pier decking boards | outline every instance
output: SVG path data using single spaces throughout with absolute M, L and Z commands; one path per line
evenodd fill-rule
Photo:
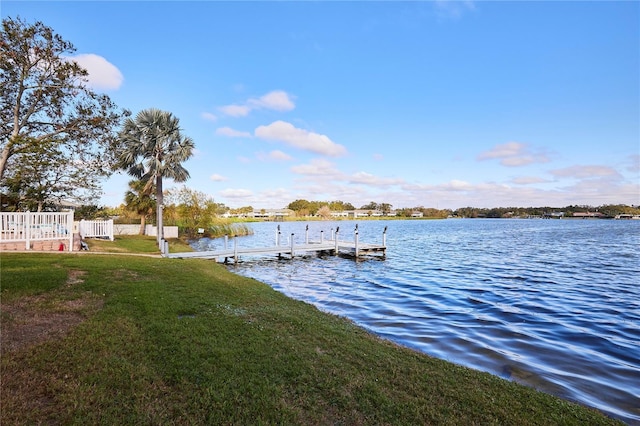
M 290 243 L 285 245 L 281 244 L 279 226 L 276 232 L 275 245 L 263 247 L 238 247 L 238 237 L 233 238 L 233 247 L 216 250 L 178 253 L 169 253 L 167 243 L 163 253 L 163 257 L 174 258 L 186 258 L 223 259 L 226 264 L 230 258 L 237 262 L 241 256 L 277 255 L 279 258 L 284 257 L 292 258 L 313 252 L 319 253 L 348 256 L 358 258 L 374 255 L 385 257 L 386 253 L 386 226 L 382 238 L 382 244 L 360 243 L 358 235 L 358 229 L 356 224 L 353 241 L 342 241 L 338 239 L 338 232 L 326 241 L 321 235 L 320 241 L 310 241 L 308 237 L 308 227 L 304 243 L 295 244 L 294 234 L 291 234 Z M 225 236 L 225 247 L 228 247 L 228 240 Z

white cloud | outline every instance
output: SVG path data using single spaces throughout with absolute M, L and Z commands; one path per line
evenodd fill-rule
M 223 127 L 216 129 L 216 134 L 219 135 L 230 137 L 243 137 L 250 138 L 251 134 L 248 132 L 240 131 L 233 129 L 229 127 Z
M 549 182 L 549 181 L 542 178 L 533 176 L 520 176 L 522 177 L 517 177 L 513 179 L 512 178 L 512 183 L 520 185 L 526 185 Z
M 573 178 L 583 179 L 618 175 L 618 172 L 612 168 L 607 166 L 589 165 L 583 166 L 578 165 L 550 171 L 551 174 L 556 177 Z
M 262 161 L 289 161 L 293 159 L 291 156 L 279 150 L 275 150 L 266 154 L 262 152 L 257 154 L 258 159 Z
M 501 164 L 508 167 L 516 167 L 523 166 L 535 163 L 545 163 L 549 161 L 549 159 L 547 155 L 543 153 L 536 153 L 532 152 L 528 145 L 524 143 L 514 142 L 509 142 L 507 143 L 497 145 L 490 150 L 479 154 L 477 158 L 481 161 L 493 159 L 499 159 Z
M 280 121 L 276 121 L 266 126 L 259 126 L 254 133 L 256 137 L 267 140 L 274 140 L 283 142 L 291 146 L 304 150 L 328 156 L 336 157 L 345 155 L 347 151 L 345 147 L 332 141 L 327 136 L 294 127 L 291 123 Z
M 88 73 L 87 82 L 88 86 L 94 89 L 105 90 L 114 90 L 119 89 L 125 79 L 119 69 L 101 56 L 94 54 L 80 54 L 75 56 L 66 58 L 68 60 L 77 62 L 82 68 L 86 69 Z
M 250 191 L 242 189 L 238 190 L 233 189 L 229 189 L 218 193 L 220 199 L 224 199 L 224 203 L 233 208 L 250 205 L 257 209 L 268 208 L 284 208 L 293 200 L 300 197 L 291 193 L 288 189 L 282 188 L 271 188 L 254 193 Z M 228 194 L 228 199 L 223 198 Z
M 516 142 L 508 142 L 508 143 L 497 145 L 490 150 L 480 154 L 478 157 L 480 160 L 498 158 L 502 158 L 515 156 L 520 154 L 525 148 L 525 144 Z
M 504 158 L 500 163 L 505 166 L 512 167 L 524 166 L 530 164 L 537 162 L 535 158 L 531 156 L 527 155 L 523 155 L 515 157 L 508 158 Z
M 218 174 L 214 174 L 210 176 L 210 180 L 217 182 L 227 181 L 229 179 L 226 177 Z
M 472 185 L 469 183 L 465 181 L 457 180 L 451 180 L 451 181 L 445 184 L 444 183 L 444 187 L 450 190 L 457 191 L 467 191 L 471 189 L 472 189 Z
M 317 176 L 332 177 L 341 176 L 341 173 L 336 169 L 334 164 L 324 159 L 314 159 L 308 164 L 304 164 L 291 167 L 291 171 L 296 174 Z
M 218 117 L 215 115 L 211 113 L 207 112 L 203 112 L 202 114 L 201 112 L 201 117 L 206 120 L 209 121 L 213 122 L 217 121 Z
M 234 117 L 241 117 L 246 116 L 253 110 L 265 109 L 279 111 L 289 111 L 294 109 L 295 105 L 293 101 L 295 97 L 281 90 L 275 90 L 257 98 L 249 98 L 245 103 L 228 105 L 220 107 L 219 110 L 225 114 Z
M 618 174 L 611 174 L 612 169 L 597 166 L 593 169 L 574 167 L 564 169 L 560 174 L 573 177 L 580 176 L 573 184 L 548 188 L 537 187 L 534 183 L 548 183 L 548 181 L 532 182 L 525 186 L 524 182 L 517 184 L 510 184 L 491 182 L 469 182 L 457 180 L 433 184 L 407 184 L 402 186 L 402 192 L 395 192 L 386 197 L 384 202 L 388 202 L 397 207 L 403 206 L 408 207 L 422 204 L 426 207 L 450 208 L 454 209 L 467 206 L 483 208 L 516 206 L 521 207 L 538 207 L 543 206 L 562 207 L 570 205 L 589 205 L 596 206 L 604 204 L 640 204 L 640 195 L 637 184 L 621 181 Z
M 294 109 L 295 105 L 292 100 L 292 96 L 283 91 L 272 91 L 261 97 L 256 99 L 254 98 L 248 100 L 246 104 L 256 109 L 266 109 L 280 111 L 289 111 Z
M 381 178 L 365 172 L 358 172 L 351 176 L 348 180 L 351 183 L 356 183 L 369 185 L 374 186 L 387 186 L 396 185 L 404 183 L 403 179 Z
M 260 195 L 265 198 L 270 200 L 275 199 L 279 199 L 284 201 L 288 204 L 290 202 L 288 199 L 289 195 L 289 191 L 287 189 L 281 188 L 275 188 L 277 189 L 266 190 L 261 192 Z
M 640 172 L 640 155 L 636 154 L 634 155 L 630 155 L 629 158 L 629 165 L 627 168 L 628 171 L 633 172 Z
M 253 192 L 251 190 L 245 189 L 233 189 L 229 188 L 219 192 L 220 195 L 226 198 L 235 199 L 245 199 L 250 197 L 253 196 Z
M 245 105 L 230 105 L 224 106 L 219 108 L 220 111 L 226 115 L 234 117 L 242 117 L 248 115 L 251 110 L 251 108 Z
M 572 199 L 574 202 L 559 204 L 563 206 L 572 204 L 587 205 L 617 204 L 619 203 L 631 205 L 636 205 L 640 204 L 640 194 L 637 183 L 625 183 L 612 176 L 602 176 L 592 179 L 584 179 L 577 181 L 574 185 L 565 187 L 560 189 L 565 197 Z

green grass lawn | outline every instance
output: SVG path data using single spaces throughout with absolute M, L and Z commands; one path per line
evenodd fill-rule
M 116 236 L 114 241 L 102 239 L 85 239 L 90 251 L 98 252 L 119 253 L 132 253 L 155 254 L 161 254 L 156 241 L 156 237 L 152 236 L 126 235 Z M 189 245 L 181 239 L 169 239 L 169 252 L 176 252 L 192 251 Z
M 262 283 L 233 274 L 212 261 L 138 257 L 122 255 L 4 253 L 0 256 L 2 309 L 1 406 L 0 423 L 4 425 L 23 424 L 332 424 L 357 425 L 384 424 L 413 425 L 438 424 L 541 424 L 618 424 L 598 412 L 487 374 L 439 360 L 377 338 L 345 319 L 324 313 L 311 305 L 288 298 Z M 121 240 L 115 243 L 153 252 L 142 242 Z

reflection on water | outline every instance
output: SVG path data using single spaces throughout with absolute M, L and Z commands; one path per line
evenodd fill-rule
M 376 334 L 431 355 L 502 376 L 559 396 L 593 406 L 629 423 L 640 423 L 640 292 L 637 278 L 640 274 L 640 221 L 572 220 L 445 220 L 441 221 L 372 221 L 359 224 L 360 242 L 381 242 L 383 226 L 388 226 L 386 260 L 355 261 L 332 256 L 299 258 L 292 262 L 257 259 L 230 267 L 233 272 L 259 279 L 289 296 L 309 302 L 326 311 L 347 317 Z M 276 225 L 271 222 L 252 225 L 256 235 L 240 240 L 243 246 L 273 245 Z M 354 222 L 310 222 L 310 235 L 318 237 L 321 229 L 329 236 L 331 228 L 341 226 L 341 238 L 348 238 Z M 282 223 L 283 236 L 295 233 L 296 242 L 303 242 L 306 223 Z M 202 248 L 220 248 L 223 242 L 215 240 L 200 242 Z

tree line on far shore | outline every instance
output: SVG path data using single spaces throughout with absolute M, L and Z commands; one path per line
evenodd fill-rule
M 640 206 L 632 206 L 621 204 L 609 204 L 600 206 L 580 205 L 571 205 L 563 207 L 510 207 L 480 208 L 468 207 L 457 209 L 453 212 L 453 216 L 468 218 L 499 218 L 522 217 L 571 217 L 576 213 L 599 213 L 605 218 L 612 218 L 618 215 L 626 214 L 635 215 L 640 215 Z
M 359 210 L 365 216 L 380 216 L 384 218 L 415 218 L 417 212 L 421 218 L 441 219 L 454 217 L 461 218 L 490 218 L 573 217 L 574 213 L 598 213 L 597 217 L 612 218 L 618 215 L 640 215 L 640 207 L 620 204 L 599 206 L 573 205 L 562 207 L 508 207 L 486 208 L 466 207 L 453 210 L 447 209 L 428 208 L 421 206 L 393 210 L 391 205 L 372 202 L 355 209 L 352 203 L 340 201 L 317 201 L 297 200 L 282 208 L 289 210 L 291 219 L 309 218 L 332 219 L 330 212 L 338 212 Z M 197 228 L 209 229 L 223 223 L 223 217 L 233 216 L 243 219 L 251 219 L 251 213 L 265 213 L 266 209 L 245 206 L 238 208 L 231 208 L 222 203 L 218 203 L 209 195 L 184 186 L 180 188 L 164 191 L 164 203 L 165 225 L 177 226 L 187 235 L 193 234 Z M 115 217 L 120 223 L 140 223 L 142 228 L 147 221 L 155 221 L 156 204 L 155 191 L 143 191 L 144 182 L 132 180 L 125 196 L 125 202 L 116 208 L 92 206 L 82 206 L 76 210 L 76 219 L 93 219 L 103 217 Z M 381 205 L 389 207 L 383 210 Z

